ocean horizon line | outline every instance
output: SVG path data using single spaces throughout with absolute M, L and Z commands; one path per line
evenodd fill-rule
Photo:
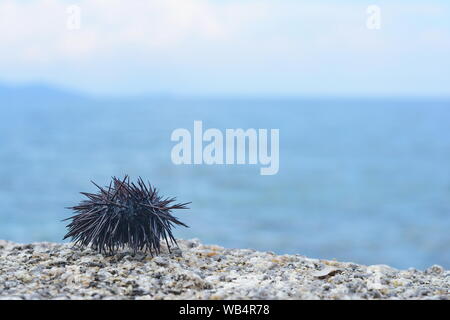
M 127 94 L 127 93 L 110 94 L 104 93 L 95 93 L 68 86 L 55 85 L 42 82 L 12 83 L 4 82 L 0 82 L 0 100 L 4 97 L 21 97 L 26 96 L 31 97 L 38 95 L 41 97 L 59 97 L 70 96 L 74 98 L 86 99 L 96 101 L 128 101 L 132 102 L 149 100 L 186 101 L 295 101 L 315 101 L 319 102 L 342 101 L 356 102 L 360 101 L 389 102 L 450 102 L 450 95 L 432 95 L 390 94 L 343 94 L 339 95 L 327 93 L 321 93 L 313 94 L 309 93 L 301 94 L 247 94 L 229 93 L 189 94 L 178 92 L 143 92 Z

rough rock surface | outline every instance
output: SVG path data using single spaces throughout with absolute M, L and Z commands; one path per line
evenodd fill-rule
M 81 250 L 71 244 L 47 243 L 18 244 L 0 240 L 0 299 L 450 299 L 450 271 L 435 265 L 422 272 L 414 269 L 397 270 L 385 265 L 364 266 L 352 263 L 313 259 L 298 255 L 276 255 L 272 253 L 245 249 L 227 249 L 212 245 L 203 245 L 197 240 L 179 240 L 179 249 L 173 249 L 171 254 L 165 251 L 156 257 L 141 253 L 122 252 L 113 256 L 105 257 L 89 249 Z

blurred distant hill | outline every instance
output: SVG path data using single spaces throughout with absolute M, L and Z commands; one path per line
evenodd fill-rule
M 167 93 L 152 93 L 134 96 L 98 96 L 90 95 L 86 93 L 68 89 L 43 84 L 11 85 L 0 83 L 0 105 L 28 105 L 26 106 L 39 105 L 51 105 L 52 103 L 77 104 L 93 101 L 120 104 L 125 102 L 130 103 L 134 103 L 164 100 L 167 100 L 176 97 Z
M 15 86 L 0 84 L 0 101 L 3 106 L 22 105 L 25 103 L 29 106 L 45 103 L 61 101 L 69 102 L 74 101 L 91 100 L 88 96 L 68 90 L 39 84 Z

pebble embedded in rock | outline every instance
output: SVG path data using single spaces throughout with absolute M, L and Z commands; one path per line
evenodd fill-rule
M 277 255 L 272 252 L 262 252 L 246 249 L 226 249 L 218 246 L 204 245 L 195 240 L 178 240 L 179 248 L 172 248 L 171 253 L 164 246 L 160 255 L 154 257 L 141 253 L 121 252 L 114 256 L 105 257 L 89 249 L 81 250 L 68 243 L 36 243 L 22 245 L 0 239 L 0 299 L 207 299 L 446 299 L 450 297 L 450 271 L 435 265 L 422 272 L 415 269 L 399 270 L 383 265 L 367 266 L 343 262 L 313 259 L 298 255 Z

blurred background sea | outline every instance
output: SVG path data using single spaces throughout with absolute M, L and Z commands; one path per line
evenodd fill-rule
M 198 238 L 205 243 L 232 247 L 274 251 L 281 254 L 288 253 L 367 264 L 387 264 L 399 268 L 415 267 L 421 269 L 436 263 L 450 269 L 450 101 L 435 99 L 335 99 L 331 98 L 315 99 L 200 99 L 165 96 L 144 98 L 98 99 L 41 86 L 24 87 L 0 87 L 0 238 L 21 242 L 44 241 L 60 241 L 65 233 L 65 222 L 60 222 L 72 213 L 64 207 L 76 205 L 82 198 L 79 191 L 94 192 L 96 188 L 89 181 L 107 185 L 110 177 L 128 174 L 134 179 L 141 176 L 157 186 L 165 196 L 177 196 L 181 202 L 192 201 L 191 209 L 175 214 L 191 228 L 174 230 L 178 238 Z M 193 129 L 193 120 L 202 120 L 204 128 L 255 128 L 280 129 L 280 172 L 273 176 L 259 176 L 259 165 L 229 166 L 176 166 L 171 162 L 170 153 L 175 143 L 169 140 L 172 130 L 179 128 Z

